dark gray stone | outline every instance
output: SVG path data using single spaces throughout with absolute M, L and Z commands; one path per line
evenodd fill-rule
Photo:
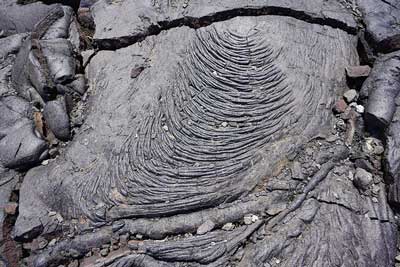
M 16 57 L 15 53 L 18 53 L 23 41 L 27 36 L 27 34 L 16 34 L 8 37 L 0 38 L 0 93 L 0 97 L 9 93 L 12 92 L 11 86 L 9 83 L 9 75 L 10 77 L 12 67 Z
M 99 1 L 97 0 L 81 0 L 80 5 L 80 7 L 90 7 L 97 2 Z
M 31 107 L 29 103 L 20 97 L 14 96 L 10 96 L 6 97 L 0 97 L 0 164 L 9 168 L 20 168 L 24 169 L 38 163 L 41 159 L 41 155 L 45 150 L 47 146 L 45 141 L 36 136 L 33 124 L 30 118 L 31 116 Z
M 370 172 L 374 171 L 374 167 L 373 166 L 368 160 L 364 159 L 357 159 L 355 162 L 355 164 L 357 168 L 361 168 L 369 172 Z
M 385 190 L 382 190 L 378 203 L 373 203 L 370 199 L 366 199 L 360 195 L 349 179 L 337 177 L 331 173 L 323 180 L 313 192 L 313 198 L 304 201 L 302 205 L 281 222 L 273 227 L 268 221 L 265 227 L 268 237 L 247 249 L 243 258 L 237 266 L 243 267 L 248 266 L 264 266 L 264 263 L 275 263 L 278 258 L 280 266 L 350 266 L 354 264 L 365 266 L 394 266 L 394 259 L 396 255 L 396 245 L 397 231 L 393 213 L 386 202 Z
M 16 54 L 19 50 L 22 44 L 22 43 L 27 36 L 27 34 L 17 34 L 3 38 L 0 39 L 0 44 L 1 48 L 0 53 L 0 58 L 5 58 L 10 54 Z
M 375 64 L 370 75 L 365 82 L 360 93 L 363 98 L 368 97 L 368 102 L 366 108 L 365 122 L 371 131 L 380 131 L 380 132 L 388 126 L 391 121 L 395 111 L 395 100 L 400 91 L 400 52 L 393 52 L 379 58 Z
M 9 96 L 7 97 L 0 97 L 0 140 L 9 134 L 14 134 L 17 129 L 23 125 L 29 123 L 30 112 L 31 108 L 28 102 L 23 99 L 16 96 Z
M 302 180 L 304 179 L 304 175 L 302 171 L 302 167 L 300 162 L 296 161 L 294 163 L 293 161 L 293 166 L 291 170 L 292 177 L 293 179 Z
M 36 136 L 32 123 L 26 123 L 0 140 L 0 164 L 8 168 L 14 168 L 25 169 L 30 167 L 38 163 L 43 152 L 47 149 L 47 145 L 45 141 Z
M 70 137 L 70 128 L 69 117 L 67 111 L 65 99 L 64 97 L 60 97 L 59 99 L 47 102 L 44 108 L 43 115 L 49 128 L 59 140 L 68 140 Z
M 356 187 L 360 189 L 365 191 L 366 190 L 372 185 L 373 181 L 373 175 L 364 169 L 361 168 L 357 168 L 354 176 L 354 180 L 353 181 Z
M 16 1 L 8 1 L 4 2 L 0 3 L 0 30 L 2 30 L 6 36 L 19 33 L 31 32 L 39 21 L 46 17 L 46 16 L 56 5 L 46 5 L 40 2 L 36 2 L 31 4 L 25 5 L 20 5 L 16 4 Z
M 67 7 L 62 7 L 62 8 L 64 15 L 55 21 L 51 23 L 41 37 L 41 39 L 45 40 L 62 39 L 67 39 L 69 36 L 70 25 L 71 25 L 73 18 L 73 12 L 71 8 Z M 65 44 L 61 44 L 61 46 L 65 46 Z
M 12 191 L 17 183 L 18 181 L 18 174 L 15 172 L 10 170 L 6 170 L 0 167 L 0 254 L 1 256 L 3 252 L 1 249 L 3 242 L 3 223 L 6 215 L 4 211 L 5 207 L 5 205 L 9 202 L 11 195 Z
M 75 60 L 72 56 L 72 46 L 70 42 L 66 39 L 53 39 L 49 40 L 41 40 L 40 42 L 44 57 L 46 58 L 49 70 L 52 76 L 54 82 L 59 83 L 64 83 L 68 81 L 72 81 L 75 75 Z
M 16 185 L 18 181 L 19 176 L 16 172 L 3 169 L 0 165 L 0 266 L 8 267 L 9 265 L 5 258 L 3 258 L 6 254 L 6 250 L 10 250 L 6 241 L 9 238 L 8 231 L 11 231 L 11 226 L 9 221 L 7 226 L 4 224 L 6 217 L 5 209 L 7 204 L 10 200 L 12 192 Z
M 384 164 L 385 170 L 386 180 L 389 184 L 388 196 L 389 202 L 396 206 L 400 208 L 400 134 L 399 136 L 400 128 L 400 99 L 398 96 L 396 99 L 396 110 L 389 128 L 385 133 L 385 142 L 386 148 L 384 156 Z
M 57 3 L 62 4 L 62 5 L 71 7 L 75 12 L 79 8 L 81 0 L 39 0 L 42 2 L 48 4 L 52 4 Z M 20 0 L 23 1 L 25 0 Z
M 50 11 L 48 15 L 37 24 L 32 34 L 24 43 L 18 54 L 16 61 L 13 67 L 11 79 L 15 88 L 21 96 L 30 101 L 38 102 L 42 107 L 46 101 L 54 99 L 57 92 L 57 84 L 71 82 L 75 75 L 76 63 L 72 53 L 74 47 L 69 38 L 70 29 L 71 24 L 75 23 L 72 17 L 72 10 L 67 7 L 62 7 L 58 5 Z
M 400 49 L 400 29 L 399 25 L 400 11 L 400 2 L 396 0 L 358 0 L 357 3 L 363 15 L 363 20 L 366 25 L 367 34 L 367 38 L 377 51 L 389 52 Z
M 76 75 L 74 80 L 69 84 L 67 85 L 71 88 L 76 92 L 81 95 L 82 95 L 86 92 L 87 88 L 87 84 L 86 79 L 84 75 L 79 74 L 77 75 Z

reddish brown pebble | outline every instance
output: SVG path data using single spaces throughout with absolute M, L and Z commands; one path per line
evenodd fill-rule
M 336 102 L 334 107 L 333 110 L 336 113 L 344 113 L 348 105 L 347 104 L 343 99 L 341 99 Z
M 347 67 L 346 69 L 346 73 L 348 77 L 353 78 L 364 77 L 368 77 L 370 73 L 371 69 L 368 65 L 363 65 L 365 66 L 355 66 Z

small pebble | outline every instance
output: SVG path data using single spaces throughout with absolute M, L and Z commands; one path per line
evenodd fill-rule
M 325 141 L 330 142 L 334 142 L 339 139 L 338 138 L 336 135 L 331 135 L 325 139 L 327 140 Z
M 136 234 L 136 238 L 138 239 L 142 239 L 143 237 L 143 235 L 141 234 Z
M 373 182 L 373 178 L 372 174 L 363 169 L 357 167 L 353 182 L 356 187 L 362 190 L 367 190 L 372 183 Z
M 107 248 L 105 248 L 101 250 L 100 253 L 101 256 L 106 257 L 109 253 L 109 249 Z
M 355 106 L 357 113 L 363 114 L 365 110 L 364 106 L 360 105 L 357 105 Z
M 353 89 L 346 91 L 343 96 L 347 103 L 350 103 L 355 101 L 357 97 L 357 91 Z
M 79 267 L 79 261 L 77 260 L 75 260 L 71 262 L 68 266 L 69 267 Z
M 48 246 L 54 246 L 56 244 L 57 240 L 58 239 L 52 239 L 48 244 Z
M 18 204 L 14 202 L 9 202 L 11 203 L 7 203 L 4 207 L 4 210 L 6 214 L 11 215 L 15 215 L 18 207 Z
M 374 154 L 379 155 L 383 154 L 385 150 L 383 146 L 379 145 L 377 146 L 375 146 L 374 149 Z
M 125 234 L 120 236 L 120 241 L 121 245 L 127 245 L 128 243 L 129 238 L 129 234 Z
M 206 220 L 205 222 L 198 227 L 196 234 L 199 235 L 203 235 L 213 230 L 216 225 L 215 224 L 212 220 Z
M 375 184 L 373 184 L 372 187 L 372 192 L 374 195 L 378 195 L 379 191 L 380 191 L 380 186 L 379 186 Z
M 338 114 L 343 113 L 345 112 L 347 107 L 348 107 L 347 103 L 342 99 L 338 100 L 335 104 L 333 108 L 333 111 Z
M 296 161 L 294 163 L 293 161 L 293 166 L 291 170 L 292 176 L 293 179 L 298 180 L 303 180 L 304 178 L 303 172 L 302 171 L 302 167 L 300 163 L 301 162 Z
M 395 258 L 396 262 L 400 262 L 400 255 L 397 255 Z
M 50 216 L 55 216 L 57 213 L 53 211 L 50 211 L 48 214 L 48 216 L 52 217 Z
M 40 242 L 38 244 L 39 249 L 43 249 L 48 245 L 48 241 L 44 239 L 42 240 L 40 240 Z
M 234 224 L 229 222 L 229 223 L 224 224 L 222 228 L 222 230 L 228 231 L 232 231 L 235 227 Z
M 135 66 L 135 67 L 131 69 L 131 72 L 130 77 L 133 79 L 137 78 L 142 72 L 144 69 L 144 67 L 142 66 Z
M 58 222 L 62 223 L 64 220 L 61 214 L 56 214 L 56 216 L 55 217 Z
M 249 214 L 251 215 L 246 215 L 244 218 L 244 223 L 247 225 L 249 225 L 259 220 L 258 216 L 254 215 L 253 215 Z

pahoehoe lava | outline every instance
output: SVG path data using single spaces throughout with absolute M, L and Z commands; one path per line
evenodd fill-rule
M 101 202 L 110 207 L 115 206 L 112 213 L 113 218 L 169 215 L 215 205 L 238 198 L 244 191 L 240 186 L 251 168 L 257 161 L 257 152 L 270 142 L 275 141 L 297 121 L 295 98 L 283 72 L 276 66 L 275 60 L 280 54 L 269 46 L 267 38 L 255 31 L 243 35 L 227 30 L 221 32 L 213 28 L 199 31 L 187 50 L 187 57 L 180 64 L 173 84 L 161 93 L 148 115 L 131 132 L 121 147 L 115 148 L 111 154 L 109 170 L 104 173 L 104 168 L 98 167 L 86 180 L 82 181 L 77 192 L 81 207 L 88 217 L 96 221 L 106 220 L 104 214 L 93 212 L 93 208 Z
M 0 265 L 34 267 L 70 266 L 101 267 L 207 266 L 211 267 L 284 266 L 400 266 L 398 243 L 400 195 L 400 72 L 399 29 L 393 27 L 400 13 L 399 4 L 382 0 L 234 0 L 169 0 L 83 0 L 52 0 L 50 5 L 36 0 L 2 0 L 0 4 L 0 30 Z

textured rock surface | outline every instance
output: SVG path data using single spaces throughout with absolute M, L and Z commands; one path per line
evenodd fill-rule
M 0 169 L 0 174 L 1 178 L 0 183 L 0 225 L 3 225 L 3 222 L 6 215 L 4 212 L 5 207 L 7 203 L 8 203 L 10 199 L 11 193 L 15 186 L 18 181 L 17 177 L 18 178 L 16 173 L 12 171 L 8 171 L 4 169 Z M 3 227 L 1 227 L 0 230 L 0 247 L 2 247 L 3 241 Z M 0 252 L 2 252 L 1 248 Z
M 44 108 L 43 116 L 46 121 L 49 128 L 59 140 L 68 140 L 70 137 L 70 129 L 69 118 L 67 113 L 67 109 L 66 105 L 65 98 L 59 98 L 59 99 L 47 102 Z
M 33 122 L 29 119 L 30 115 L 30 106 L 28 102 L 18 97 L 12 96 L 0 97 L 0 164 L 9 168 L 26 168 L 27 166 L 31 166 L 39 162 L 42 153 L 46 150 L 47 146 L 45 142 L 35 134 L 34 129 Z
M 168 215 L 215 205 L 225 201 L 231 201 L 253 189 L 286 151 L 288 142 L 292 143 L 301 142 L 315 134 L 328 119 L 336 88 L 344 83 L 344 67 L 354 64 L 357 59 L 354 48 L 353 38 L 342 31 L 301 22 L 292 18 L 267 17 L 234 19 L 229 23 L 221 23 L 196 31 L 183 27 L 149 39 L 141 44 L 113 52 L 100 52 L 91 62 L 90 78 L 97 81 L 94 90 L 93 103 L 85 128 L 90 125 L 91 130 L 82 132 L 58 162 L 29 173 L 26 177 L 22 192 L 29 189 L 31 198 L 23 199 L 21 210 L 28 209 L 32 202 L 43 202 L 51 209 L 60 209 L 59 203 L 70 202 L 68 210 L 61 210 L 65 217 L 83 215 L 97 222 L 127 217 L 143 217 Z M 131 66 L 148 60 L 152 63 L 133 81 L 129 72 Z M 234 49 L 234 45 L 246 45 L 250 41 L 254 54 Z M 326 32 L 312 39 L 301 37 L 318 30 Z M 53 192 L 57 188 L 64 194 L 48 198 L 46 192 Z M 319 55 L 331 54 L 331 59 L 317 62 Z M 40 185 L 33 193 L 29 184 L 34 181 Z M 308 49 L 310 40 L 318 46 L 319 50 Z M 327 42 L 327 36 L 337 36 L 337 42 Z M 304 42 L 293 48 L 292 43 L 300 39 Z M 17 223 L 17 228 L 23 230 L 22 217 Z M 332 81 L 329 85 L 321 86 L 322 81 Z M 226 70 L 219 70 L 219 65 L 227 66 Z M 316 79 L 308 80 L 307 75 L 313 75 Z M 305 64 L 309 74 L 302 72 Z M 116 68 L 128 70 L 115 73 Z M 81 157 L 83 151 L 88 151 L 85 158 Z M 176 45 L 176 39 L 186 40 Z M 304 54 L 303 58 L 298 57 L 300 50 Z M 349 51 L 345 57 L 340 51 Z M 223 112 L 216 110 L 225 106 Z M 288 135 L 282 140 L 283 133 Z M 158 79 L 152 79 L 157 73 Z M 202 69 L 201 74 L 195 69 Z M 316 111 L 320 116 L 314 117 Z M 264 36 L 269 36 L 268 42 Z M 213 102 L 208 101 L 212 96 Z
M 388 52 L 400 49 L 400 2 L 396 0 L 358 0 L 357 3 L 364 17 L 364 22 L 366 25 L 367 33 L 367 37 L 371 42 L 375 49 L 379 51 Z
M 328 0 L 304 1 L 287 1 L 275 0 L 261 1 L 257 0 L 251 1 L 232 1 L 228 0 L 218 1 L 203 0 L 190 2 L 182 0 L 176 1 L 160 1 L 142 0 L 133 2 L 125 0 L 116 4 L 105 1 L 99 1 L 92 8 L 92 12 L 96 26 L 96 31 L 94 37 L 97 41 L 99 47 L 110 49 L 114 47 L 123 47 L 128 45 L 135 41 L 143 39 L 146 35 L 156 34 L 162 30 L 182 25 L 186 25 L 195 28 L 210 24 L 215 21 L 225 20 L 237 16 L 244 15 L 246 16 L 267 14 L 274 15 L 285 15 L 291 17 L 297 17 L 324 25 L 328 25 L 341 28 L 354 32 L 357 26 L 353 17 L 336 1 Z
M 389 128 L 386 135 L 386 142 L 385 163 L 387 179 L 390 183 L 389 190 L 389 201 L 397 206 L 400 205 L 400 137 L 399 133 L 400 129 L 400 111 L 399 107 L 400 103 L 400 99 L 396 97 L 396 111 L 392 120 Z
M 6 36 L 14 34 L 19 33 L 31 32 L 36 24 L 45 17 L 48 13 L 56 5 L 46 5 L 40 2 L 38 2 L 26 5 L 18 5 L 15 1 L 3 1 L 0 4 L 0 31 Z
M 379 58 L 360 93 L 358 91 L 369 71 L 362 58 L 358 29 L 352 14 L 370 30 L 371 26 L 358 15 L 358 5 L 346 1 L 324 0 L 302 1 L 199 1 L 101 0 L 82 2 L 86 7 L 75 14 L 70 7 L 55 5 L 32 29 L 31 33 L 0 38 L 0 59 L 4 67 L 0 69 L 0 180 L 16 176 L 0 186 L 0 204 L 12 201 L 17 209 L 2 217 L 3 254 L 0 262 L 7 261 L 9 266 L 89 266 L 93 267 L 170 266 L 394 266 L 397 251 L 399 154 L 396 103 L 398 79 L 398 57 L 397 53 L 371 56 Z M 380 123 L 380 136 L 371 136 L 365 129 L 379 130 L 371 117 Z M 91 12 L 96 22 L 95 36 L 92 43 L 93 26 Z M 394 212 L 388 205 L 388 199 L 394 206 Z M 365 104 L 368 116 L 363 116 Z
M 43 106 L 45 101 L 54 99 L 56 92 L 56 85 L 60 83 L 65 83 L 73 80 L 75 73 L 75 60 L 72 56 L 73 45 L 68 38 L 70 26 L 72 23 L 72 9 L 65 7 L 57 6 L 51 10 L 43 20 L 38 24 L 30 38 L 25 41 L 18 55 L 12 71 L 12 78 L 13 84 L 19 94 L 28 100 L 38 102 Z
M 0 39 L 0 44 L 1 48 L 0 53 L 0 96 L 5 95 L 11 91 L 12 91 L 8 82 L 8 78 L 11 72 L 12 67 L 16 57 L 16 53 L 18 53 L 24 39 L 28 35 L 24 34 L 16 34 L 11 36 Z
M 378 129 L 382 130 L 390 124 L 395 111 L 395 100 L 400 91 L 400 52 L 393 52 L 379 58 L 375 64 L 370 76 L 366 80 L 361 91 L 362 97 L 369 96 L 366 112 L 366 120 L 370 128 Z
M 25 124 L 19 128 L 11 134 L 9 134 L 0 140 L 0 163 L 4 166 L 10 168 L 25 168 L 34 165 L 39 162 L 43 153 L 46 150 L 47 146 L 46 142 L 35 135 L 33 125 L 29 124 Z

